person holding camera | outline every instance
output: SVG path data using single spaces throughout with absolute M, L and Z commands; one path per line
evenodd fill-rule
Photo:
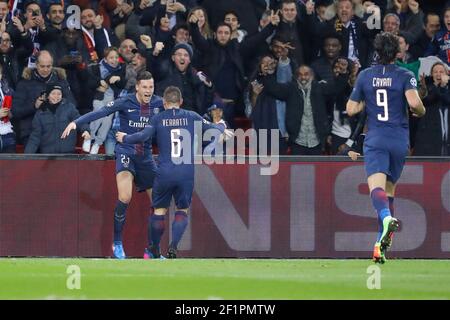
M 31 131 L 32 121 L 36 112 L 41 106 L 44 100 L 41 94 L 48 83 L 55 83 L 59 85 L 63 88 L 63 94 L 66 99 L 76 105 L 76 103 L 66 79 L 66 72 L 62 69 L 53 66 L 53 58 L 47 50 L 41 50 L 36 57 L 36 68 L 25 68 L 22 75 L 23 79 L 19 81 L 13 98 L 13 105 L 12 112 L 15 122 L 15 129 L 19 139 L 19 143 L 26 145 Z
M 74 104 L 64 98 L 63 89 L 59 84 L 49 83 L 42 95 L 42 103 L 39 109 L 33 118 L 31 134 L 25 148 L 25 153 L 61 154 L 64 153 L 75 153 L 77 138 L 76 133 L 72 133 L 65 139 L 59 139 L 66 126 L 72 121 L 76 119 L 80 116 Z M 80 126 L 80 132 L 83 132 L 82 137 L 89 139 L 88 126 Z

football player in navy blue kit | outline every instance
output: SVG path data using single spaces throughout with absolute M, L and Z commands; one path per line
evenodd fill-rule
M 122 233 L 125 222 L 126 211 L 132 197 L 133 183 L 134 181 L 139 192 L 147 191 L 150 201 L 156 167 L 152 155 L 152 145 L 150 140 L 143 143 L 133 144 L 126 143 L 117 144 L 115 148 L 116 166 L 116 179 L 118 191 L 118 199 L 114 213 L 114 233 L 113 254 L 115 258 L 122 259 L 126 257 L 123 247 L 122 240 Z M 130 94 L 115 100 L 97 111 L 88 113 L 80 117 L 68 125 L 63 133 L 61 138 L 67 137 L 71 130 L 75 130 L 79 126 L 109 115 L 117 111 L 119 112 L 120 126 L 118 130 L 131 134 L 141 131 L 149 124 L 152 117 L 156 114 L 163 110 L 163 103 L 161 97 L 154 95 L 154 80 L 150 72 L 144 71 L 137 76 L 136 93 Z M 150 242 L 150 233 L 148 238 Z M 150 231 L 150 225 L 148 229 Z
M 223 133 L 226 127 L 224 122 L 216 124 L 210 123 L 195 112 L 181 109 L 182 97 L 180 90 L 176 87 L 171 86 L 165 89 L 163 100 L 165 110 L 152 118 L 148 127 L 142 131 L 131 135 L 123 132 L 117 132 L 116 137 L 119 143 L 132 144 L 151 140 L 155 136 L 159 151 L 158 166 L 153 189 L 152 202 L 155 209 L 151 221 L 151 232 L 152 242 L 147 251 L 150 258 L 160 258 L 160 241 L 165 229 L 165 217 L 173 196 L 176 206 L 176 210 L 172 227 L 172 239 L 167 254 L 167 258 L 176 258 L 178 244 L 188 224 L 188 212 L 191 202 L 194 185 L 194 134 L 196 126 L 203 131 L 210 129 L 218 130 Z M 230 131 L 226 130 L 227 136 L 231 135 Z
M 386 262 L 385 251 L 391 246 L 393 233 L 398 230 L 400 221 L 392 216 L 394 196 L 396 184 L 402 172 L 406 157 L 409 151 L 408 104 L 413 116 L 420 117 L 425 114 L 425 109 L 417 90 L 417 82 L 413 73 L 394 64 L 399 48 L 399 42 L 398 37 L 390 33 L 382 33 L 377 35 L 374 45 L 379 57 L 379 64 L 363 71 L 359 74 L 353 91 L 347 104 L 347 112 L 349 116 L 359 113 L 365 108 L 367 113 L 368 129 L 364 143 L 364 154 L 365 166 L 372 203 L 377 212 L 379 229 L 378 236 L 374 248 L 373 259 L 377 264 Z

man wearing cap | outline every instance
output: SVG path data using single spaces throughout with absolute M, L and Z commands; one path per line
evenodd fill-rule
M 40 108 L 36 113 L 33 119 L 30 137 L 25 148 L 25 153 L 38 153 L 50 154 L 75 153 L 75 148 L 77 140 L 77 133 L 71 133 L 66 140 L 60 139 L 61 134 L 69 123 L 79 117 L 79 113 L 74 104 L 63 98 L 63 88 L 57 84 L 49 83 L 46 87 L 44 100 Z M 81 135 L 88 138 L 89 134 L 87 130 L 89 129 L 87 125 L 80 126 L 79 131 L 84 133 Z
M 161 95 L 167 87 L 172 86 L 178 87 L 181 91 L 183 96 L 183 109 L 195 111 L 202 114 L 206 108 L 202 107 L 211 105 L 214 92 L 212 83 L 205 74 L 200 72 L 196 73 L 191 65 L 193 54 L 193 49 L 188 43 L 178 43 L 173 48 L 169 66 L 164 70 L 162 65 L 157 70 L 160 79 L 156 85 L 156 90 L 157 94 Z

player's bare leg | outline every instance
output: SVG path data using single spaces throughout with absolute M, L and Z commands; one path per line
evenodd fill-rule
M 374 263 L 383 263 L 386 261 L 385 254 L 393 232 L 397 230 L 399 226 L 399 221 L 390 215 L 388 195 L 386 191 L 387 187 L 387 176 L 383 173 L 376 173 L 368 177 L 368 184 L 373 205 L 377 212 L 379 225 L 379 233 L 374 247 L 373 256 Z M 396 190 L 390 183 L 388 188 L 390 193 Z
M 114 213 L 114 235 L 113 254 L 115 258 L 120 259 L 125 259 L 126 256 L 123 248 L 122 239 L 122 233 L 125 222 L 127 208 L 131 200 L 132 196 L 133 180 L 134 178 L 130 171 L 121 171 L 116 176 L 116 180 L 118 192 L 118 199 Z

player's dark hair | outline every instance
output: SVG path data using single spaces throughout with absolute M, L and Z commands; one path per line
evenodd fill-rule
M 374 41 L 374 47 L 379 57 L 378 60 L 379 63 L 384 65 L 392 63 L 395 60 L 396 56 L 400 51 L 399 41 L 398 37 L 391 33 L 383 32 L 377 35 Z
M 152 74 L 148 71 L 143 71 L 138 74 L 136 80 L 138 84 L 141 80 L 149 80 L 153 79 L 153 78 Z
M 180 104 L 182 99 L 182 95 L 180 90 L 178 87 L 172 86 L 168 86 L 164 91 L 163 97 L 164 101 L 170 104 Z

